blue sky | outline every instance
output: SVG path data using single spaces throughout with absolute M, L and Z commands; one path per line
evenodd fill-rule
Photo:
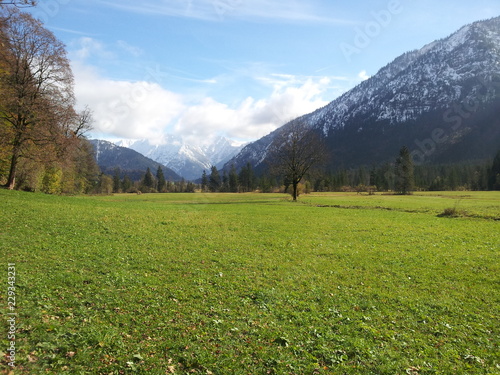
M 449 35 L 468 23 L 500 15 L 500 2 L 496 0 L 445 0 L 439 1 L 381 0 L 344 2 L 329 0 L 110 0 L 40 0 L 37 8 L 30 10 L 66 45 L 75 77 L 75 91 L 79 106 L 88 105 L 94 112 L 95 124 L 92 136 L 108 139 L 145 138 L 160 144 L 163 134 L 176 134 L 194 142 L 203 142 L 215 135 L 223 135 L 240 142 L 258 139 L 293 118 L 322 107 L 376 72 L 399 55 Z

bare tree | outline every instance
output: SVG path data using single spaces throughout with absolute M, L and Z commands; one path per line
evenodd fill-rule
M 55 150 L 66 139 L 69 129 L 79 129 L 78 117 L 74 110 L 73 77 L 64 45 L 38 21 L 26 13 L 21 12 L 15 8 L 3 9 L 0 14 L 0 87 L 1 92 L 0 103 L 0 121 L 2 121 L 10 139 L 10 170 L 6 186 L 10 189 L 14 189 L 18 163 L 20 159 L 32 154 L 33 147 L 51 144 Z
M 17 7 L 31 7 L 36 6 L 37 2 L 38 1 L 32 0 L 0 0 L 0 6 L 5 5 L 13 5 Z
M 319 166 L 326 160 L 327 154 L 326 148 L 318 134 L 311 130 L 303 120 L 297 119 L 280 129 L 278 133 L 270 147 L 270 152 L 269 156 L 271 172 L 282 176 L 285 182 L 293 186 L 292 197 L 295 202 L 298 196 L 298 186 L 303 177 L 315 167 Z

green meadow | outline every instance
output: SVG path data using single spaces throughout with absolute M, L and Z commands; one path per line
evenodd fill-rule
M 468 192 L 418 193 L 412 196 L 374 195 L 335 193 L 304 195 L 295 204 L 284 194 L 160 194 L 66 197 L 0 190 L 0 246 L 3 274 L 0 278 L 0 295 L 4 319 L 1 327 L 2 374 L 459 374 L 500 374 L 500 192 Z M 7 362 L 8 264 L 15 263 L 16 363 L 12 371 Z M 440 215 L 447 209 L 453 209 L 454 215 Z

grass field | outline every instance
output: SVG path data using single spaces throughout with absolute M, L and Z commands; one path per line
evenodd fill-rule
M 13 374 L 449 374 L 500 374 L 500 192 L 475 193 L 467 192 L 425 193 L 409 196 L 338 194 L 303 195 L 296 204 L 277 194 L 191 194 L 121 195 L 98 197 L 62 197 L 0 190 L 0 249 L 3 273 L 0 289 L 2 311 L 8 313 L 8 263 L 15 263 L 16 365 Z M 0 352 L 7 352 L 8 317 L 2 322 Z M 456 208 L 460 217 L 439 217 L 446 208 Z M 10 374 L 6 356 L 2 355 L 2 373 Z

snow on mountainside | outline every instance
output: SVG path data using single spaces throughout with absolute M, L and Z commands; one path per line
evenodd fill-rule
M 415 119 L 424 113 L 436 108 L 443 108 L 453 102 L 463 99 L 463 86 L 468 80 L 500 72 L 500 38 L 499 31 L 500 17 L 486 22 L 466 26 L 448 38 L 430 44 L 419 50 L 410 52 L 398 58 L 382 69 L 374 76 L 325 107 L 310 115 L 308 122 L 312 124 L 323 122 L 325 135 L 333 128 L 343 126 L 358 115 L 369 113 L 372 120 L 388 120 L 392 123 L 401 123 Z M 491 42 L 491 46 L 481 45 L 487 41 Z
M 161 145 L 151 145 L 148 140 L 126 140 L 115 142 L 118 146 L 127 147 L 136 151 L 149 158 L 168 167 L 188 180 L 194 180 L 201 177 L 203 170 L 209 170 L 213 164 L 219 168 L 238 153 L 242 147 L 233 145 L 227 138 L 221 137 L 216 137 L 212 142 L 200 146 L 186 143 L 182 137 L 170 135 L 166 135 Z
M 94 149 L 95 160 L 101 169 L 103 173 L 114 175 L 116 169 L 119 169 L 123 175 L 127 175 L 131 178 L 135 180 L 142 178 L 148 167 L 155 174 L 158 167 L 162 167 L 166 179 L 172 181 L 178 181 L 182 178 L 172 170 L 150 159 L 135 151 L 128 148 L 119 146 L 107 141 L 101 140 L 89 140 Z
M 378 73 L 324 107 L 300 118 L 315 131 L 321 133 L 331 150 L 336 163 L 346 167 L 385 161 L 404 144 L 411 148 L 422 139 L 430 138 L 434 129 L 441 129 L 448 132 L 448 140 L 442 144 L 439 151 L 425 157 L 429 159 L 440 157 L 449 152 L 448 158 L 452 158 L 451 149 L 461 142 L 465 144 L 461 149 L 468 149 L 467 157 L 481 157 L 481 145 L 465 145 L 478 124 L 472 122 L 484 121 L 498 117 L 498 107 L 493 104 L 500 96 L 500 17 L 465 26 L 447 38 L 430 43 L 421 49 L 405 53 L 383 68 Z M 278 132 L 287 131 L 287 123 L 282 128 L 247 146 L 230 162 L 239 167 L 249 162 L 258 167 L 266 158 L 267 149 Z M 492 121 L 483 132 L 491 135 L 486 139 L 494 147 L 498 131 Z M 461 121 L 471 123 L 460 129 L 446 129 L 459 115 Z M 474 105 L 469 114 L 449 111 L 460 105 Z M 480 132 L 476 131 L 474 140 L 482 142 Z M 365 157 L 355 155 L 354 150 L 363 153 Z

